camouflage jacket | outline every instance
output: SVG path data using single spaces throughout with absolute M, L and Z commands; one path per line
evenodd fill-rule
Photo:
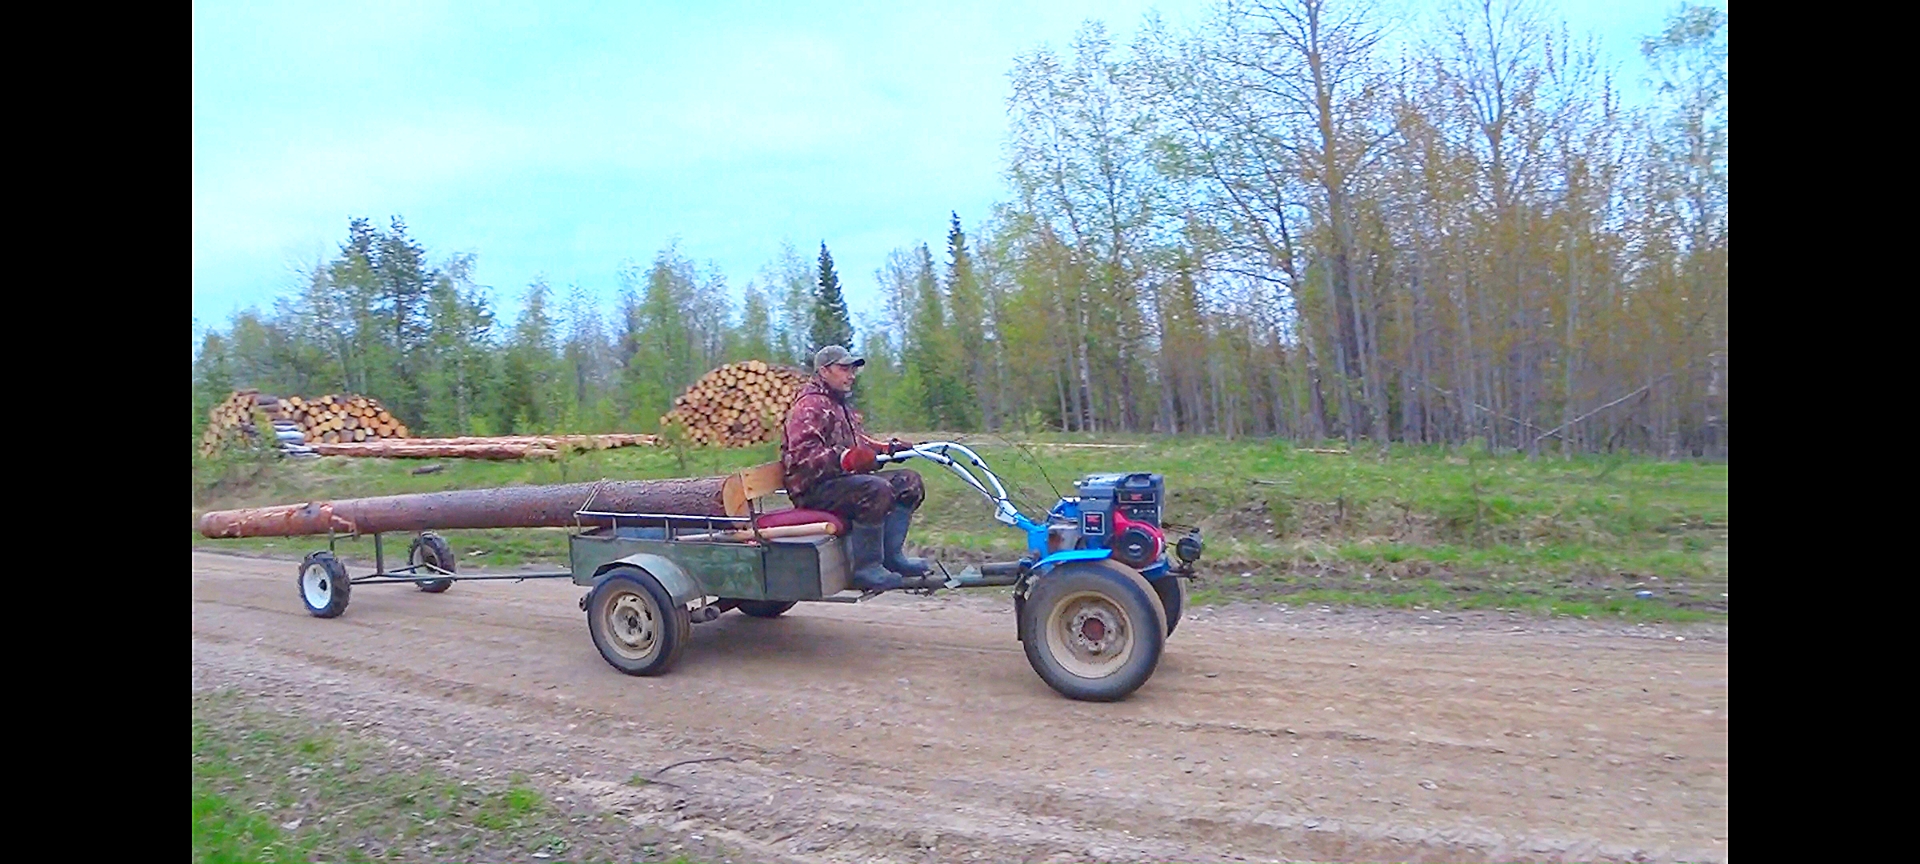
M 782 430 L 781 461 L 789 496 L 799 496 L 822 480 L 844 473 L 839 464 L 841 452 L 861 444 L 882 453 L 885 445 L 865 433 L 861 415 L 851 409 L 842 395 L 816 378 L 802 387 L 790 408 Z

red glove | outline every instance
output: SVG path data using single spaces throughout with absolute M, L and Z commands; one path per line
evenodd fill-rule
M 864 446 L 858 446 L 854 448 L 842 451 L 839 462 L 842 470 L 851 473 L 866 473 L 872 471 L 876 466 L 876 456 L 874 451 Z

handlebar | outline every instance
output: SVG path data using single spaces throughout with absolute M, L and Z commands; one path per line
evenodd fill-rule
M 999 478 L 973 450 L 959 443 L 942 441 L 918 444 L 911 448 L 888 454 L 877 454 L 876 463 L 883 464 L 902 462 L 914 458 L 922 458 L 945 466 L 995 505 L 995 520 L 1008 525 L 1018 526 L 1026 520 L 1010 502 L 1005 489 Z M 949 452 L 957 452 L 982 473 L 991 485 L 991 490 L 965 465 L 951 456 Z

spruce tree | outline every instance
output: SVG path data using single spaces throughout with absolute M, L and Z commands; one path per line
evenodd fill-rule
M 840 345 L 851 349 L 853 342 L 853 330 L 832 258 L 824 242 L 822 242 L 819 260 L 819 271 L 810 336 L 809 354 L 827 345 Z
M 955 354 L 949 358 L 948 373 L 954 393 L 950 428 L 966 431 L 974 429 L 980 419 L 980 383 L 985 373 L 984 298 L 974 271 L 973 259 L 957 213 L 952 210 L 948 244 L 949 263 L 946 282 L 947 304 L 950 327 L 947 349 Z

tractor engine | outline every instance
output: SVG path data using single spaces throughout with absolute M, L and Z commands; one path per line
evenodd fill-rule
M 1077 502 L 1065 501 L 1055 511 L 1056 520 L 1050 526 L 1050 546 L 1058 548 L 1106 548 L 1111 550 L 1113 559 L 1137 570 L 1146 570 L 1159 564 L 1167 547 L 1161 523 L 1164 500 L 1164 485 L 1162 475 L 1147 473 L 1089 475 L 1075 483 L 1079 495 Z

